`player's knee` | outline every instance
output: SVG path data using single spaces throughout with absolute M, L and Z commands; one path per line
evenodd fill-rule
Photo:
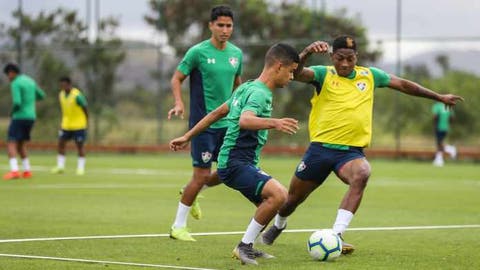
M 285 204 L 287 200 L 288 196 L 288 193 L 285 187 L 278 183 L 275 186 L 272 190 L 271 195 L 271 199 L 272 203 L 276 205 L 279 208 Z
M 370 176 L 370 166 L 365 166 L 361 168 L 355 173 L 354 178 L 352 182 L 353 186 L 357 188 L 364 189 L 366 186 L 368 182 L 368 180 Z

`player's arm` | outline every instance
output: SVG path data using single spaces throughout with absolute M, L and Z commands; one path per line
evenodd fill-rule
M 212 124 L 224 117 L 230 112 L 229 107 L 227 103 L 224 103 L 216 109 L 208 114 L 203 118 L 191 129 L 182 136 L 174 139 L 169 143 L 171 150 L 176 151 L 185 148 L 190 140 L 197 135 L 206 129 Z
M 168 113 L 168 119 L 170 120 L 172 115 L 179 116 L 182 120 L 184 117 L 184 105 L 181 94 L 181 86 L 183 82 L 186 78 L 187 76 L 181 72 L 177 70 L 176 70 L 173 75 L 171 79 L 171 86 L 172 92 L 174 99 L 174 106 Z
M 46 95 L 45 93 L 40 87 L 36 86 L 35 91 L 35 99 L 38 100 L 42 100 L 44 99 Z
M 76 97 L 76 102 L 82 109 L 85 114 L 86 118 L 88 123 L 88 117 L 89 117 L 88 113 L 88 109 L 87 108 L 88 104 L 86 99 L 84 95 L 81 94 Z
M 307 60 L 313 53 L 327 53 L 329 48 L 327 43 L 322 41 L 315 41 L 304 49 L 299 55 L 300 60 L 297 68 L 294 73 L 294 80 L 302 82 L 309 83 L 313 81 L 315 77 L 314 70 L 304 67 Z
M 21 106 L 22 102 L 21 90 L 18 84 L 12 83 L 11 86 L 12 104 L 12 113 L 13 113 L 19 110 Z
M 263 118 L 259 117 L 252 111 L 246 110 L 240 115 L 239 125 L 241 129 L 251 130 L 274 129 L 291 135 L 296 133 L 299 128 L 298 124 L 298 120 L 291 118 Z
M 236 77 L 235 75 L 234 83 L 232 91 L 234 91 L 238 86 L 242 84 L 242 81 L 241 76 L 237 75 Z
M 394 75 L 390 74 L 390 82 L 387 86 L 401 92 L 414 96 L 422 97 L 430 99 L 439 101 L 450 107 L 456 106 L 455 105 L 458 100 L 465 100 L 460 96 L 455 95 L 451 94 L 439 94 L 429 89 L 409 80 L 398 77 Z

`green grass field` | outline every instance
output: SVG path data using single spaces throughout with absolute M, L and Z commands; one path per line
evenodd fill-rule
M 65 175 L 50 175 L 48 170 L 55 162 L 55 155 L 35 153 L 30 157 L 37 175 L 30 180 L 2 181 L 0 190 L 0 253 L 29 255 L 213 269 L 243 269 L 251 266 L 242 266 L 230 257 L 231 251 L 241 238 L 240 234 L 232 235 L 196 236 L 198 242 L 188 243 L 172 240 L 165 236 L 173 220 L 178 202 L 178 190 L 190 178 L 190 160 L 186 154 L 156 155 L 91 155 L 87 161 L 87 175 L 79 178 L 73 174 L 76 160 L 71 154 L 66 164 L 71 168 Z M 442 168 L 433 168 L 430 163 L 372 160 L 373 173 L 361 207 L 351 224 L 350 228 L 458 225 L 480 224 L 480 166 L 472 163 L 448 163 Z M 274 246 L 262 248 L 278 258 L 270 260 L 259 260 L 259 269 L 480 269 L 480 227 L 475 228 L 396 230 L 353 230 L 345 234 L 346 240 L 357 246 L 355 253 L 334 262 L 324 263 L 312 261 L 306 250 L 306 241 L 310 233 L 284 233 Z M 220 186 L 204 191 L 205 198 L 201 202 L 205 218 L 199 221 L 188 218 L 192 232 L 221 232 L 244 231 L 255 208 L 238 193 L 224 186 Z M 347 187 L 331 176 L 325 184 L 308 199 L 289 220 L 289 229 L 330 228 L 335 217 L 337 207 Z M 0 269 L 141 269 L 141 267 L 109 264 L 53 261 L 54 260 L 10 258 L 0 256 Z M 298 161 L 298 157 L 264 157 L 261 167 L 286 185 Z M 3 241 L 11 239 L 116 235 L 136 235 L 140 234 L 162 234 L 156 237 L 10 242 Z M 1 158 L 2 168 L 6 170 L 7 158 Z

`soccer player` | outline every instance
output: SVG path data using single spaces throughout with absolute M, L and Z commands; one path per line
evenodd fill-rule
M 242 51 L 234 45 L 228 41 L 233 31 L 233 14 L 230 8 L 226 6 L 216 6 L 211 11 L 209 26 L 211 33 L 211 38 L 199 43 L 189 49 L 177 68 L 171 80 L 171 86 L 176 105 L 168 112 L 168 120 L 174 115 L 183 118 L 184 106 L 181 95 L 181 85 L 188 75 L 190 79 L 190 105 L 189 128 L 191 128 L 206 115 L 225 102 L 231 95 L 233 90 L 241 83 L 242 61 Z M 180 192 L 181 196 L 175 219 L 170 231 L 170 236 L 175 239 L 186 241 L 196 241 L 187 230 L 187 217 L 189 212 L 196 219 L 200 219 L 202 214 L 199 204 L 196 198 L 199 192 L 217 182 L 218 176 L 216 172 L 211 171 L 212 162 L 216 162 L 219 149 L 225 135 L 227 120 L 223 119 L 217 122 L 192 140 L 191 151 L 193 170 L 193 175 L 190 181 Z
M 219 154 L 218 165 L 218 174 L 221 181 L 228 186 L 239 191 L 250 201 L 258 207 L 241 241 L 235 248 L 233 252 L 234 256 L 241 260 L 242 264 L 257 264 L 256 258 L 272 258 L 272 256 L 253 248 L 253 243 L 262 230 L 271 220 L 286 200 L 287 194 L 286 189 L 279 182 L 257 167 L 260 152 L 267 140 L 268 129 L 275 129 L 288 134 L 293 134 L 299 129 L 297 120 L 290 118 L 271 118 L 272 104 L 272 90 L 286 86 L 293 77 L 293 73 L 297 66 L 299 60 L 297 52 L 291 46 L 283 44 L 275 44 L 266 52 L 264 69 L 257 79 L 241 84 L 229 100 L 205 117 L 184 135 L 171 141 L 170 146 L 172 150 L 177 150 L 185 147 L 191 139 L 198 135 L 210 125 L 227 115 L 228 125 L 224 141 Z
M 84 144 L 86 140 L 87 134 L 88 117 L 87 102 L 86 98 L 79 89 L 72 87 L 72 83 L 70 78 L 65 76 L 59 79 L 60 87 L 59 100 L 61 108 L 62 114 L 61 128 L 59 132 L 58 147 L 57 166 L 52 169 L 52 173 L 57 174 L 63 173 L 65 169 L 65 161 L 66 145 L 67 141 L 73 139 L 77 147 L 78 153 L 78 157 L 76 175 L 84 175 L 85 171 L 85 155 Z
M 450 123 L 453 119 L 453 112 L 442 103 L 437 101 L 432 107 L 432 111 L 434 115 L 434 120 L 436 141 L 437 151 L 432 165 L 440 167 L 444 165 L 443 153 L 445 152 L 449 154 L 452 158 L 456 158 L 456 147 L 452 145 L 444 145 L 444 140 L 448 133 L 450 127 Z
M 10 167 L 10 171 L 2 177 L 6 180 L 17 179 L 21 177 L 26 178 L 31 178 L 32 174 L 27 152 L 26 144 L 30 139 L 30 134 L 36 118 L 35 102 L 44 98 L 46 94 L 38 86 L 36 82 L 30 77 L 20 72 L 20 68 L 14 64 L 10 63 L 5 66 L 3 71 L 11 82 L 12 105 L 11 120 L 8 131 L 8 140 L 7 145 Z M 16 157 L 18 152 L 22 160 L 23 170 L 23 175 L 20 174 L 17 158 Z
M 312 66 L 304 69 L 304 64 L 312 53 L 326 53 L 327 43 L 318 41 L 306 47 L 300 54 L 300 63 L 295 75 L 295 80 L 312 84 L 315 88 L 309 120 L 309 128 L 311 144 L 296 169 L 290 183 L 288 199 L 275 218 L 274 224 L 263 234 L 261 240 L 266 244 L 272 244 L 286 226 L 287 219 L 295 210 L 315 189 L 321 185 L 332 171 L 349 187 L 341 203 L 332 229 L 342 237 L 359 206 L 370 175 L 371 168 L 362 150 L 369 145 L 371 139 L 373 100 L 374 89 L 386 87 L 411 95 L 437 100 L 448 106 L 454 106 L 461 97 L 449 94 L 443 95 L 434 92 L 411 81 L 386 73 L 378 68 L 357 66 L 357 48 L 355 40 L 349 36 L 340 36 L 333 41 L 333 49 L 330 55 L 333 66 Z M 342 253 L 347 254 L 354 251 L 354 246 L 343 242 Z

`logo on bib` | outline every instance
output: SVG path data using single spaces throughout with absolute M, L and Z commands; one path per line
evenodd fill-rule
M 238 63 L 238 58 L 234 57 L 230 57 L 229 60 L 229 62 L 234 68 L 237 67 Z
M 202 152 L 201 155 L 203 162 L 205 163 L 209 162 L 212 157 L 212 154 L 209 152 Z
M 357 87 L 360 91 L 364 91 L 366 89 L 367 85 L 365 82 L 358 82 L 356 85 Z
M 305 161 L 300 161 L 302 162 L 298 165 L 297 170 L 299 172 L 300 172 L 306 169 L 307 166 L 306 165 L 304 162 Z

